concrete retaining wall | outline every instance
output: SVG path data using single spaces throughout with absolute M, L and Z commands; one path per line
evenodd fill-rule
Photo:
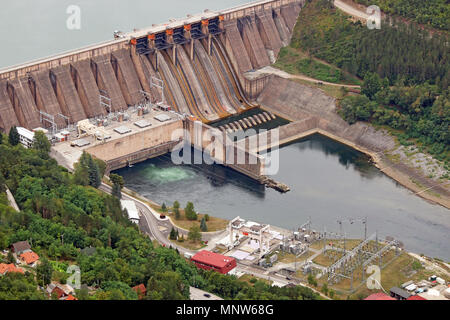
M 179 131 L 179 135 L 172 137 L 172 133 L 178 129 L 183 130 L 183 122 L 179 120 L 142 131 L 132 134 L 110 141 L 88 148 L 85 150 L 97 158 L 98 158 L 108 163 L 117 159 L 126 159 L 127 156 L 133 155 L 141 151 L 161 145 L 164 145 L 170 142 L 177 141 L 182 137 L 182 131 Z

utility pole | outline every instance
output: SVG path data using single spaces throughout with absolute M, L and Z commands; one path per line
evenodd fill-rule
M 365 217 L 363 222 L 365 227 L 364 236 L 364 240 L 368 239 L 367 238 L 367 216 Z

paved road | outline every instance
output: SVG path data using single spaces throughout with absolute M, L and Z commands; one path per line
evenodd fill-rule
M 365 20 L 367 20 L 369 16 L 368 14 L 355 8 L 352 6 L 340 0 L 335 0 L 334 3 L 335 7 L 336 7 L 352 16 Z
M 134 201 L 139 212 L 141 216 L 140 228 L 145 232 L 153 239 L 157 240 L 161 245 L 165 245 L 167 247 L 171 246 L 178 249 L 179 252 L 183 254 L 188 253 L 193 254 L 194 252 L 179 246 L 177 246 L 168 239 L 168 236 L 171 230 L 172 225 L 168 219 L 162 221 L 156 217 L 153 210 L 145 203 L 139 200 L 124 193 L 122 193 L 122 199 L 126 200 L 130 200 Z M 111 193 L 111 187 L 103 182 L 99 189 L 107 193 Z
M 191 287 L 190 288 L 190 300 L 223 300 L 223 299 L 217 296 L 210 293 L 197 288 Z

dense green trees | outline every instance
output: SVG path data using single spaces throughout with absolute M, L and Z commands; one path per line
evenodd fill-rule
M 173 205 L 173 209 L 175 214 L 175 219 L 178 220 L 181 218 L 180 209 L 179 211 L 180 205 L 178 201 L 174 201 Z
M 395 20 L 383 23 L 381 29 L 370 30 L 359 22 L 354 23 L 347 19 L 347 16 L 334 9 L 329 9 L 323 0 L 319 0 L 311 2 L 301 11 L 299 19 L 303 22 L 296 25 L 291 46 L 308 52 L 313 55 L 362 78 L 369 72 L 376 73 L 382 78 L 388 78 L 391 86 L 400 79 L 407 85 L 421 84 L 427 81 L 431 84 L 436 84 L 441 88 L 446 89 L 450 83 L 448 38 L 446 34 L 436 34 L 430 35 L 428 31 L 418 28 L 413 24 L 406 24 Z
M 326 0 L 316 0 L 307 4 L 300 14 L 301 24 L 296 25 L 291 46 L 301 49 L 364 79 L 361 89 L 362 96 L 347 96 L 340 103 L 339 113 L 351 124 L 357 121 L 370 121 L 379 125 L 385 125 L 394 129 L 401 143 L 409 144 L 408 140 L 415 139 L 429 152 L 441 160 L 450 161 L 448 152 L 450 144 L 449 90 L 450 72 L 448 42 L 448 33 L 431 33 L 418 27 L 412 23 L 407 24 L 397 21 L 383 22 L 381 30 L 370 30 L 359 22 L 354 23 L 348 19 L 346 15 L 330 7 Z M 404 0 L 378 0 L 369 2 L 400 4 L 411 9 Z M 440 0 L 432 1 L 443 4 Z
M 5 275 L 0 277 L 0 300 L 41 300 L 45 298 L 43 293 L 37 290 L 37 284 L 34 279 L 32 274 L 28 274 L 24 275 L 19 273 L 8 273 Z
M 353 0 L 356 2 L 367 6 L 377 4 L 384 13 L 391 14 L 400 15 L 407 18 L 422 24 L 427 24 L 437 29 L 450 30 L 450 7 L 447 0 L 368 0 Z
M 5 179 L 2 173 L 0 173 L 0 193 L 4 192 L 6 191 L 5 180 Z
M 202 236 L 201 235 L 201 230 L 198 225 L 194 225 L 189 229 L 188 238 L 188 239 L 195 242 L 200 241 L 201 241 Z
M 51 283 L 53 271 L 53 267 L 52 266 L 47 258 L 44 257 L 40 259 L 40 263 L 36 268 L 36 276 L 38 284 L 42 286 L 45 286 Z
M 99 165 L 99 161 L 94 160 L 91 155 L 84 151 L 79 160 L 75 165 L 75 181 L 76 183 L 84 186 L 89 185 L 97 188 L 100 186 L 102 177 L 103 177 L 104 171 L 103 172 Z
M 121 199 L 122 195 L 121 194 L 121 189 L 122 189 L 124 185 L 124 181 L 123 177 L 117 174 L 112 174 L 114 173 L 110 174 L 110 180 L 113 184 L 112 191 L 112 195 L 118 198 L 119 199 Z
M 201 220 L 200 227 L 201 231 L 203 232 L 207 232 L 208 230 L 205 217 L 204 215 Z
M 448 91 L 442 94 L 435 86 L 425 85 L 419 85 L 411 87 L 397 86 L 382 89 L 376 93 L 372 100 L 365 96 L 349 96 L 344 98 L 340 103 L 340 108 L 339 112 L 347 122 L 353 123 L 359 120 L 366 121 L 371 121 L 380 125 L 387 125 L 403 132 L 399 137 L 402 142 L 412 138 L 417 139 L 423 144 L 428 147 L 428 151 L 434 155 L 437 159 L 448 161 L 448 155 L 446 155 L 450 144 L 450 132 L 448 129 L 450 125 L 450 101 Z
M 19 133 L 18 132 L 16 126 L 12 126 L 9 133 L 9 143 L 13 146 L 17 145 L 20 141 Z
M 168 300 L 180 300 L 189 298 L 189 284 L 179 273 L 172 271 L 167 271 L 163 272 L 158 272 L 149 279 L 147 285 L 147 299 Z
M 303 298 L 297 293 L 280 292 L 267 286 L 252 288 L 234 277 L 203 272 L 185 259 L 175 250 L 163 247 L 154 247 L 149 238 L 141 234 L 135 224 L 131 223 L 123 213 L 118 199 L 91 187 L 77 184 L 77 177 L 58 165 L 54 159 L 41 159 L 37 150 L 6 144 L 0 144 L 0 172 L 14 195 L 22 211 L 18 212 L 9 207 L 5 193 L 0 193 L 0 249 L 4 249 L 14 242 L 24 240 L 32 240 L 32 248 L 41 258 L 42 263 L 37 269 L 37 274 L 8 274 L 0 278 L 0 299 L 38 299 L 45 298 L 37 286 L 52 280 L 63 281 L 68 275 L 64 272 L 71 263 L 79 266 L 81 271 L 81 282 L 97 289 L 94 296 L 83 295 L 83 299 L 137 299 L 135 292 L 130 288 L 142 283 L 148 285 L 146 299 L 189 299 L 189 285 L 194 285 L 221 295 L 226 299 L 245 298 L 269 298 L 273 299 L 286 298 Z M 314 297 L 313 293 L 305 291 L 305 296 Z M 200 234 L 198 225 L 196 232 Z M 88 161 L 85 155 L 83 161 Z
M 130 286 L 125 283 L 118 281 L 107 281 L 101 284 L 101 289 L 108 294 L 103 296 L 104 299 L 117 300 L 137 300 L 138 296 L 136 292 L 130 288 Z M 103 292 L 99 292 L 98 295 L 101 296 Z
M 361 87 L 361 93 L 365 95 L 370 99 L 373 99 L 378 92 L 382 89 L 383 85 L 382 81 L 378 74 L 369 72 L 368 71 L 364 77 L 364 81 L 362 86 Z M 386 87 L 389 86 L 387 82 Z
M 340 106 L 341 108 L 339 112 L 344 119 L 351 124 L 352 124 L 359 120 L 366 121 L 370 119 L 377 104 L 371 101 L 365 96 L 346 96 L 341 102 Z
M 187 204 L 184 210 L 185 210 L 185 217 L 189 220 L 197 220 L 197 214 L 195 210 L 194 211 L 194 206 L 192 202 L 187 202 Z
M 51 145 L 46 135 L 41 131 L 38 131 L 34 133 L 34 138 L 32 147 L 36 150 L 37 150 L 39 155 L 44 158 L 47 158 L 49 154 L 51 147 Z

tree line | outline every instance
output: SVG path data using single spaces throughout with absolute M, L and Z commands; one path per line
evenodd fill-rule
M 307 4 L 298 17 L 303 22 L 296 25 L 291 45 L 295 48 L 299 48 L 311 54 L 351 73 L 363 78 L 367 72 L 377 73 L 382 78 L 388 78 L 390 86 L 394 84 L 401 80 L 405 86 L 426 83 L 435 84 L 443 90 L 447 90 L 450 83 L 448 39 L 448 34 L 431 34 L 413 24 L 406 24 L 397 19 L 383 22 L 381 28 L 371 30 L 359 22 L 351 22 L 346 15 L 333 8 L 327 0 L 318 0 Z
M 367 6 L 374 5 L 378 5 L 383 12 L 392 15 L 398 15 L 406 18 L 421 24 L 428 25 L 434 28 L 449 31 L 450 29 L 450 7 L 447 0 L 368 0 L 353 0 L 356 2 Z

